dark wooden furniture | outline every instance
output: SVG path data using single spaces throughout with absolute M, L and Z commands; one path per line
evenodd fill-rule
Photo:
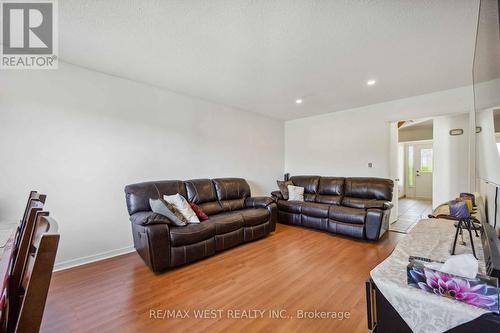
M 0 265 L 3 282 L 1 293 L 1 302 L 0 331 L 9 333 L 16 332 L 34 333 L 39 331 L 56 254 L 59 236 L 56 232 L 57 223 L 49 217 L 49 213 L 42 211 L 46 196 L 35 191 L 31 191 L 21 220 L 16 231 L 9 240 L 5 248 Z
M 43 214 L 38 214 L 37 222 L 33 234 L 27 261 L 22 277 L 20 291 L 18 296 L 19 304 L 19 312 L 14 331 L 18 333 L 26 333 L 39 332 L 55 260 L 60 236 L 57 232 L 57 223 L 47 215 Z
M 378 289 L 371 278 L 366 281 L 367 317 L 368 315 L 368 327 L 371 331 L 379 333 L 411 333 L 412 331 L 406 323 L 394 308 Z M 492 313 L 487 313 L 476 319 L 455 327 L 447 332 L 454 333 L 468 333 L 472 332 L 491 333 L 496 333 L 500 332 L 500 316 Z

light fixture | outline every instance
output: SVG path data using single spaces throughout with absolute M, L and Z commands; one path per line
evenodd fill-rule
M 297 104 L 302 104 L 303 102 L 303 100 L 301 99 L 296 99 L 295 102 Z
M 376 81 L 377 80 L 370 79 L 372 80 L 369 80 L 365 83 L 369 86 L 371 86 L 375 85 Z

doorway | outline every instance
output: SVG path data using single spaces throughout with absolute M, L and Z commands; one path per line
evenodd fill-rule
M 394 203 L 398 205 L 391 216 L 391 231 L 408 232 L 417 221 L 430 212 L 432 206 L 433 186 L 434 159 L 433 140 L 433 118 L 417 120 L 403 121 L 392 123 L 391 128 L 391 176 L 395 181 L 394 194 L 398 196 Z
M 433 152 L 432 141 L 424 141 L 422 142 L 409 142 L 405 143 L 405 148 L 406 156 L 404 164 L 404 168 L 406 176 L 405 187 L 405 198 L 432 200 L 433 172 Z
M 399 194 L 399 198 L 406 198 L 428 200 L 432 200 L 433 190 L 434 153 L 433 148 L 433 118 L 403 121 L 398 122 L 398 162 Z

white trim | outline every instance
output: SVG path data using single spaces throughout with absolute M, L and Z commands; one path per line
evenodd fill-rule
M 399 143 L 408 144 L 418 144 L 429 143 L 433 143 L 433 139 L 426 139 L 422 140 L 418 140 L 408 141 L 399 142 Z
M 54 264 L 54 272 L 60 271 L 87 264 L 118 256 L 130 253 L 135 250 L 133 246 L 129 246 L 117 249 L 96 254 L 69 260 Z

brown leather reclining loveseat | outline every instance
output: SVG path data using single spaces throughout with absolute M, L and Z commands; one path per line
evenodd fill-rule
M 296 186 L 304 187 L 304 201 L 292 201 L 284 200 L 280 191 L 273 191 L 272 195 L 278 206 L 278 222 L 288 224 L 297 225 L 327 231 L 334 234 L 340 234 L 368 240 L 378 240 L 389 227 L 390 210 L 393 206 L 391 202 L 394 184 L 391 179 L 371 178 L 353 178 L 306 176 L 294 176 L 289 179 Z
M 218 179 L 199 179 L 184 181 L 175 180 L 139 183 L 125 186 L 127 208 L 132 226 L 134 245 L 140 256 L 153 271 L 159 272 L 171 267 L 179 266 L 211 255 L 239 244 L 261 238 L 274 231 L 277 217 L 277 210 L 276 205 L 270 197 L 251 197 L 250 187 L 244 179 L 238 178 L 222 178 Z M 179 193 L 189 201 L 199 205 L 210 218 L 200 223 L 179 227 L 163 223 L 159 224 L 144 224 L 154 214 L 151 210 L 149 199 L 157 199 L 167 195 L 171 195 Z

